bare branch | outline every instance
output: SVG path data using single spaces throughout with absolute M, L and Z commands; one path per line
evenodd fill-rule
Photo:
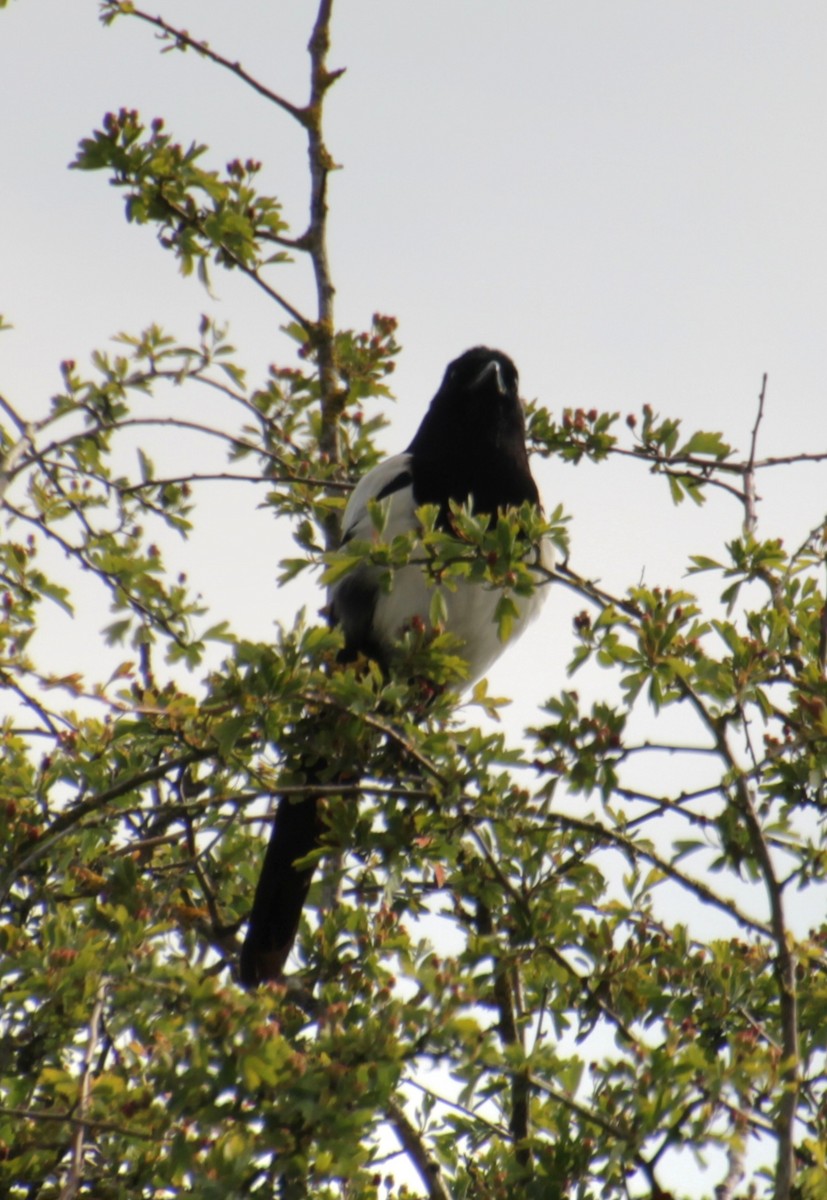
M 451 1196 L 443 1179 L 438 1162 L 429 1153 L 420 1133 L 411 1122 L 401 1105 L 392 1098 L 388 1101 L 386 1110 L 388 1118 L 400 1143 L 417 1172 L 430 1200 L 451 1200 Z
M 785 456 L 772 456 L 754 462 L 756 470 L 770 467 L 796 465 L 807 463 L 817 464 L 827 460 L 827 451 L 817 453 L 803 453 Z
M 78 1119 L 72 1139 L 72 1150 L 68 1176 L 60 1192 L 60 1200 L 72 1200 L 77 1195 L 83 1179 L 86 1121 L 89 1105 L 94 1058 L 99 1040 L 100 1025 L 106 992 L 106 981 L 102 977 L 99 982 L 89 1024 L 89 1035 L 86 1047 L 80 1082 L 78 1109 Z
M 768 374 L 764 373 L 759 398 L 757 414 L 751 437 L 749 459 L 744 470 L 744 483 L 745 529 L 747 533 L 754 534 L 757 524 L 757 494 L 755 484 L 755 459 L 759 427 L 763 417 Z
M 319 441 L 320 450 L 335 464 L 341 461 L 341 450 L 338 420 L 345 397 L 335 370 L 333 347 L 334 316 L 333 305 L 335 291 L 331 277 L 327 248 L 327 178 L 335 164 L 324 141 L 322 129 L 322 112 L 325 93 L 341 72 L 330 72 L 326 66 L 330 42 L 330 24 L 333 0 L 320 0 L 316 20 L 308 46 L 311 62 L 311 96 L 307 111 L 308 149 L 311 180 L 310 221 L 307 233 L 307 241 L 312 261 L 317 293 L 317 323 L 314 338 L 320 380 L 322 429 Z M 325 524 L 325 537 L 328 550 L 338 545 L 338 521 L 334 513 Z
M 143 1140 L 157 1140 L 157 1134 L 145 1132 L 124 1126 L 114 1122 L 79 1117 L 72 1113 L 19 1108 L 0 1106 L 0 1116 L 5 1116 L 20 1120 L 76 1125 L 81 1125 L 89 1130 L 117 1133 L 132 1138 Z
M 15 426 L 22 439 L 28 438 L 30 431 L 30 427 L 19 415 L 10 403 L 0 393 L 0 407 L 7 415 Z
M 727 1174 L 722 1182 L 715 1188 L 715 1200 L 731 1200 L 735 1195 L 736 1191 L 746 1174 L 744 1161 L 745 1157 L 745 1145 L 740 1141 L 730 1140 L 727 1147 L 727 1159 L 728 1167 Z
M 164 37 L 173 40 L 180 46 L 192 49 L 215 64 L 229 71 L 251 88 L 305 126 L 307 118 L 307 109 L 294 104 L 261 83 L 244 69 L 239 62 L 230 60 L 210 48 L 207 42 L 198 40 L 190 36 L 188 32 L 170 25 L 159 16 L 154 16 L 140 9 L 130 7 L 123 10 L 124 15 L 133 16 L 159 29 Z
M 206 482 L 231 481 L 271 486 L 279 484 L 284 485 L 290 484 L 322 487 L 343 492 L 351 492 L 354 486 L 351 482 L 322 479 L 309 476 L 297 476 L 293 475 L 277 476 L 247 475 L 217 472 L 219 473 L 197 473 L 176 477 L 153 478 L 140 483 L 118 487 L 118 491 L 123 495 L 131 495 L 157 487 Z

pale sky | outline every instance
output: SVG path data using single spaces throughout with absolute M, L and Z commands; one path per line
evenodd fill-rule
M 398 400 L 385 441 L 389 451 L 405 446 L 450 358 L 479 341 L 499 346 L 515 358 L 525 396 L 538 397 L 558 414 L 565 405 L 639 411 L 644 402 L 694 428 L 715 428 L 746 449 L 763 371 L 769 372 L 768 402 L 759 449 L 780 454 L 827 444 L 827 11 L 822 3 L 674 3 L 603 0 L 581 4 L 493 0 L 339 0 L 330 63 L 348 71 L 328 96 L 327 144 L 344 169 L 330 179 L 330 244 L 340 324 L 364 328 L 374 309 L 398 315 L 403 349 L 394 379 Z M 68 356 L 81 362 L 111 334 L 157 321 L 187 340 L 202 309 L 228 322 L 253 383 L 274 358 L 289 361 L 292 349 L 277 332 L 282 315 L 244 279 L 217 275 L 212 299 L 157 246 L 151 229 L 125 226 L 121 199 L 101 175 L 65 171 L 78 140 L 121 104 L 163 117 L 179 139 L 209 142 L 212 165 L 251 155 L 264 161 L 263 183 L 281 196 L 297 232 L 304 225 L 306 177 L 303 134 L 282 114 L 194 55 L 160 54 L 150 28 L 125 20 L 103 31 L 94 0 L 14 0 L 0 15 L 2 193 L 0 309 L 16 328 L 0 340 L 0 388 L 26 413 L 38 415 L 58 384 L 57 363 Z M 613 586 L 679 574 L 687 556 L 737 532 L 740 515 L 729 501 L 673 512 L 664 485 L 632 465 L 595 469 L 538 464 L 547 505 L 563 502 L 573 515 L 573 565 Z M 172 0 L 164 13 L 295 100 L 306 96 L 306 41 L 315 6 L 310 0 Z M 827 469 L 812 467 L 763 478 L 762 531 L 802 535 L 823 513 Z M 221 495 L 210 545 L 238 546 L 238 521 Z M 298 301 L 309 295 L 307 273 L 297 266 L 274 281 Z
M 389 452 L 406 446 L 450 358 L 480 341 L 507 351 L 520 369 L 523 395 L 540 398 L 557 416 L 565 406 L 639 412 L 644 403 L 695 428 L 719 430 L 746 453 L 763 372 L 770 376 L 759 454 L 827 450 L 827 8 L 821 0 L 782 5 L 756 0 L 591 0 L 337 0 L 330 65 L 348 68 L 327 99 L 327 145 L 344 169 L 330 178 L 330 250 L 340 325 L 365 328 L 374 310 L 398 315 L 403 349 L 393 381 L 398 399 L 383 441 Z M 284 115 L 193 54 L 160 54 L 149 28 L 124 20 L 106 32 L 98 25 L 96 0 L 14 0 L 0 14 L 0 310 L 16 329 L 0 337 L 0 391 L 28 417 L 41 416 L 59 385 L 58 362 L 70 357 L 81 363 L 112 334 L 158 321 L 183 340 L 192 338 L 202 310 L 227 322 L 254 384 L 272 360 L 292 364 L 292 348 L 279 333 L 282 314 L 240 277 L 214 274 L 214 297 L 180 276 L 149 228 L 126 227 L 121 200 L 101 175 L 66 171 L 78 141 L 121 105 L 162 117 L 181 142 L 207 141 L 211 166 L 250 156 L 263 160 L 262 185 L 280 195 L 297 234 L 305 224 L 306 164 L 303 134 Z M 572 512 L 572 566 L 616 590 L 638 582 L 679 584 L 691 552 L 720 556 L 722 542 L 738 533 L 742 514 L 729 498 L 673 510 L 665 484 L 634 464 L 571 468 L 555 462 L 536 464 L 546 501 Z M 322 601 L 311 586 L 285 597 L 275 591 L 276 561 L 291 546 L 250 490 L 204 494 L 202 534 L 179 558 L 216 608 L 247 636 L 269 638 L 276 616 L 289 621 L 300 599 L 313 611 Z M 296 102 L 307 96 L 306 42 L 316 5 L 310 0 L 171 0 L 159 10 Z M 553 592 L 539 623 L 490 674 L 493 692 L 521 692 L 514 726 L 534 720 L 536 703 L 564 686 L 572 615 L 583 603 Z M 760 481 L 759 533 L 799 544 L 827 510 L 827 465 L 769 472 Z M 79 637 L 62 625 L 49 649 L 74 670 L 78 645 L 98 650 L 96 611 Z M 300 305 L 310 294 L 305 269 L 295 266 L 273 281 Z M 583 696 L 603 694 L 609 680 L 600 674 L 576 681 Z M 156 447 L 159 463 L 183 466 L 179 441 Z
M 471 344 L 486 342 L 508 351 L 520 369 L 523 392 L 559 412 L 565 406 L 639 411 L 644 402 L 694 428 L 713 428 L 746 450 L 763 372 L 769 372 L 768 402 L 758 450 L 780 454 L 827 446 L 827 15 L 823 4 L 626 2 L 559 3 L 493 0 L 339 0 L 330 65 L 348 68 L 327 99 L 327 144 L 343 169 L 330 179 L 330 246 L 340 324 L 364 329 L 374 310 L 397 314 L 403 351 L 393 380 L 398 398 L 384 442 L 390 452 L 405 447 L 449 360 Z M 287 117 L 193 54 L 160 54 L 150 28 L 125 20 L 104 31 L 94 2 L 14 0 L 0 15 L 0 148 L 3 158 L 0 309 L 16 328 L 0 339 L 0 388 L 25 414 L 38 416 L 59 384 L 57 363 L 68 356 L 82 362 L 112 334 L 158 321 L 184 341 L 192 337 L 201 310 L 227 322 L 253 384 L 274 359 L 291 362 L 292 348 L 278 332 L 283 316 L 243 278 L 217 274 L 214 298 L 180 275 L 149 229 L 125 225 L 121 200 L 102 175 L 66 171 L 78 141 L 121 105 L 164 118 L 178 139 L 208 142 L 212 166 L 250 155 L 265 162 L 261 181 L 280 196 L 297 233 L 305 222 L 306 164 L 303 133 Z M 714 496 L 702 510 L 672 507 L 663 483 L 631 463 L 572 468 L 553 461 L 536 465 L 548 507 L 561 501 L 572 515 L 573 566 L 611 588 L 679 580 L 691 552 L 717 555 L 723 538 L 737 534 L 742 515 L 731 501 Z M 174 551 L 221 617 L 229 615 L 248 636 L 271 637 L 273 617 L 320 601 L 312 585 L 282 598 L 273 590 L 274 564 L 292 545 L 250 494 L 239 492 L 237 510 L 223 488 L 202 493 L 202 541 Z M 305 99 L 312 0 L 173 0 L 164 14 L 296 101 Z M 494 667 L 491 688 L 510 691 L 516 674 L 528 710 L 562 680 L 575 599 L 557 594 L 547 606 L 542 625 Z M 797 543 L 825 512 L 827 468 L 778 469 L 762 478 L 761 531 Z M 274 281 L 299 304 L 310 295 L 308 271 L 296 265 Z M 181 467 L 182 446 L 178 440 L 154 448 L 160 466 Z M 62 630 L 53 651 L 75 650 Z

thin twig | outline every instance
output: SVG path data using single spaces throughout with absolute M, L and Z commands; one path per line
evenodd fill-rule
M 549 813 L 546 819 L 550 823 L 591 834 L 624 851 L 633 859 L 639 857 L 655 866 L 666 875 L 693 893 L 703 902 L 717 908 L 728 915 L 743 927 L 768 938 L 772 936 L 770 928 L 740 910 L 735 902 L 719 895 L 705 884 L 687 875 L 672 863 L 617 830 L 611 828 L 596 820 L 592 821 L 556 813 Z
M 246 450 L 277 463 L 282 469 L 287 469 L 283 459 L 259 444 L 202 423 L 186 419 L 169 417 L 134 417 L 124 418 L 111 425 L 104 425 L 98 418 L 92 427 L 74 433 L 64 438 L 54 440 L 41 449 L 34 452 L 23 466 L 27 467 L 36 462 L 41 462 L 58 451 L 94 438 L 99 434 L 130 428 L 149 427 L 172 427 L 203 434 L 209 437 L 220 439 L 231 447 Z M 123 381 L 123 388 L 135 388 L 148 381 L 176 377 L 179 373 L 148 372 L 135 374 Z
M 83 1179 L 85 1138 L 87 1128 L 86 1121 L 88 1112 L 94 1059 L 99 1038 L 100 1025 L 106 993 L 106 981 L 102 977 L 99 982 L 89 1024 L 89 1035 L 86 1048 L 80 1082 L 78 1109 L 78 1119 L 72 1139 L 72 1149 L 68 1176 L 60 1192 L 60 1200 L 72 1200 L 77 1195 Z
M 759 397 L 757 414 L 751 437 L 749 458 L 744 471 L 744 481 L 745 531 L 749 534 L 754 534 L 757 524 L 757 495 L 755 483 L 755 458 L 759 428 L 763 417 L 768 374 L 764 373 Z
M 47 729 L 39 731 L 55 738 L 61 735 L 55 723 L 56 719 L 70 729 L 74 728 L 72 722 L 67 718 L 61 715 L 53 715 L 34 697 L 28 694 L 22 686 L 14 680 L 7 670 L 0 670 L 0 684 L 15 692 L 27 707 L 31 708 L 43 722 Z
M 429 758 L 424 754 L 399 730 L 389 723 L 371 713 L 363 713 L 359 715 L 363 723 L 381 733 L 398 746 L 429 775 L 440 783 L 447 784 L 446 778 Z M 302 697 L 306 703 L 346 713 L 352 712 L 346 705 L 328 695 L 312 692 L 305 692 Z
M 172 770 L 177 770 L 202 760 L 215 753 L 215 748 L 194 750 L 127 778 L 85 800 L 80 801 L 68 810 L 60 813 L 43 833 L 35 845 L 23 859 L 12 864 L 0 878 L 0 903 L 4 902 L 12 883 L 35 862 L 51 851 L 54 844 L 81 820 L 91 813 L 103 807 L 110 802 L 131 791 L 162 778 Z
M 224 242 L 214 242 L 200 221 L 186 210 L 171 202 L 166 196 L 160 194 L 156 197 L 177 220 L 196 230 L 207 240 L 220 247 L 221 252 L 239 270 L 254 282 L 298 324 L 308 333 L 312 332 L 312 322 L 306 317 L 279 292 L 264 280 L 259 273 L 257 266 L 252 266 L 239 256 Z
M 827 460 L 827 451 L 816 453 L 805 453 L 783 456 L 772 456 L 756 461 L 755 466 L 756 470 L 770 467 L 796 465 L 807 463 L 813 463 L 817 464 Z
M 0 461 L 0 500 L 4 497 L 7 490 L 19 469 L 18 463 L 24 459 L 27 451 L 32 444 L 32 427 L 23 422 L 9 403 L 0 394 L 0 405 L 10 418 L 21 436 L 10 448 L 4 457 Z
M 510 1133 L 501 1125 L 484 1117 L 480 1113 L 457 1101 L 448 1098 L 435 1092 L 433 1088 L 429 1087 L 415 1079 L 405 1079 L 405 1085 L 416 1089 L 432 1100 L 463 1115 L 467 1118 L 478 1123 L 499 1139 L 506 1141 L 510 1140 Z
M 154 478 L 128 486 L 110 485 L 122 495 L 132 495 L 152 488 L 205 482 L 232 481 L 270 486 L 281 485 L 314 486 L 348 493 L 353 490 L 354 484 L 348 481 L 339 481 L 308 476 L 287 475 L 283 476 L 261 475 L 246 475 L 218 472 L 220 473 L 194 473 L 190 475 L 175 477 Z
M 124 10 L 124 15 L 133 16 L 161 30 L 164 35 L 182 46 L 192 49 L 215 64 L 229 71 L 263 97 L 279 107 L 302 124 L 306 124 L 306 109 L 293 103 L 265 86 L 247 72 L 239 62 L 230 60 L 211 49 L 206 41 L 200 41 L 190 36 L 188 32 L 170 25 L 159 16 L 154 16 L 142 10 L 132 7 Z
M 10 403 L 0 393 L 0 407 L 7 415 L 15 426 L 22 438 L 28 438 L 30 431 L 30 427 L 19 415 Z
M 728 1170 L 724 1179 L 715 1189 L 715 1200 L 731 1200 L 735 1196 L 736 1190 L 746 1175 L 744 1162 L 745 1156 L 745 1145 L 743 1140 L 736 1140 L 732 1137 L 727 1146 L 727 1158 Z
M 551 581 L 560 583 L 602 608 L 614 608 L 637 620 L 641 618 L 642 613 L 638 605 L 631 601 L 616 597 L 604 591 L 593 582 L 585 579 L 572 570 L 567 563 L 563 562 L 548 570 L 538 567 L 534 568 L 538 573 L 548 577 Z
M 44 1111 L 40 1110 L 0 1106 L 0 1115 L 22 1121 L 27 1120 L 60 1124 L 81 1125 L 91 1131 L 110 1132 L 142 1140 L 157 1140 L 157 1133 L 150 1133 L 121 1125 L 115 1122 L 79 1117 L 73 1113 L 52 1110 Z
M 312 262 L 317 294 L 317 319 L 314 339 L 320 383 L 321 430 L 318 449 L 333 463 L 341 462 L 339 418 L 346 394 L 341 388 L 334 362 L 334 293 L 327 248 L 327 183 L 329 173 L 336 165 L 324 141 L 322 122 L 323 103 L 326 92 L 341 72 L 327 69 L 327 56 L 330 45 L 330 24 L 333 0 L 321 0 L 308 46 L 311 62 L 311 94 L 307 112 L 308 154 L 311 180 L 310 217 L 306 238 Z M 339 523 L 335 512 L 324 523 L 327 550 L 336 548 L 339 538 Z

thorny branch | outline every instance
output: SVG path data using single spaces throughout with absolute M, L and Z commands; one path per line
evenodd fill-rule
M 317 319 L 314 339 L 320 378 L 322 431 L 320 437 L 320 450 L 334 464 L 341 460 L 338 419 L 345 399 L 335 369 L 333 346 L 334 320 L 334 294 L 327 249 L 327 187 L 328 175 L 335 165 L 323 138 L 322 115 L 325 94 L 342 72 L 328 70 L 327 59 L 330 43 L 330 24 L 333 0 L 321 0 L 308 48 L 311 59 L 311 96 L 307 111 L 308 154 L 311 179 L 310 222 L 307 234 L 317 291 Z M 325 534 L 327 549 L 333 549 L 338 543 L 338 519 L 333 515 L 326 523 Z

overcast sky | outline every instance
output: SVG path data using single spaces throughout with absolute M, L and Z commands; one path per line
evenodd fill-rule
M 630 2 L 540 3 L 523 0 L 349 0 L 336 6 L 331 64 L 348 70 L 329 96 L 326 137 L 341 170 L 332 177 L 330 242 L 340 324 L 364 327 L 375 309 L 398 315 L 402 342 L 388 450 L 405 446 L 449 359 L 471 344 L 488 341 L 513 355 L 525 392 L 558 412 L 564 405 L 639 411 L 643 403 L 747 447 L 763 371 L 769 372 L 768 404 L 759 447 L 776 454 L 827 445 L 827 15 L 824 4 Z M 306 163 L 302 131 L 232 77 L 190 54 L 160 54 L 150 28 L 125 20 L 101 29 L 94 0 L 14 0 L 0 15 L 2 191 L 0 309 L 16 328 L 0 340 L 0 387 L 25 413 L 39 415 L 58 384 L 57 363 L 68 356 L 83 362 L 109 335 L 157 320 L 185 340 L 203 309 L 228 322 L 253 382 L 273 359 L 290 360 L 292 349 L 277 332 L 282 316 L 242 278 L 216 277 L 215 298 L 181 277 L 148 228 L 126 227 L 120 198 L 101 175 L 66 171 L 78 140 L 121 104 L 163 117 L 178 139 L 208 142 L 212 165 L 251 155 L 265 162 L 262 183 L 280 195 L 297 232 L 305 225 Z M 540 464 L 544 494 L 573 512 L 574 564 L 614 586 L 677 575 L 691 551 L 737 532 L 740 514 L 728 500 L 673 513 L 663 484 L 633 466 L 592 469 Z M 164 14 L 297 101 L 307 92 L 305 46 L 315 6 L 309 0 L 172 0 Z M 813 467 L 764 477 L 762 530 L 802 536 L 824 511 L 826 469 Z M 222 499 L 212 535 L 238 543 L 238 523 Z M 278 285 L 300 301 L 309 295 L 307 274 L 297 266 Z
M 759 452 L 778 454 L 827 449 L 827 12 L 824 2 L 635 0 L 338 0 L 330 65 L 348 68 L 327 99 L 327 141 L 342 170 L 330 179 L 330 246 L 340 324 L 364 329 L 375 309 L 399 316 L 402 344 L 386 448 L 404 448 L 451 357 L 483 341 L 507 351 L 519 366 L 523 391 L 559 413 L 566 406 L 639 412 L 644 402 L 694 428 L 715 429 L 746 451 L 764 371 L 770 375 Z M 82 362 L 112 334 L 158 321 L 186 341 L 203 310 L 228 323 L 254 384 L 272 360 L 291 364 L 292 348 L 278 333 L 283 316 L 242 278 L 216 275 L 214 297 L 179 274 L 148 228 L 126 227 L 121 199 L 101 176 L 66 171 L 78 141 L 121 105 L 163 118 L 179 140 L 208 142 L 211 166 L 250 155 L 265 162 L 261 185 L 280 195 L 297 234 L 305 226 L 307 185 L 304 135 L 284 115 L 193 54 L 161 54 L 149 28 L 125 20 L 103 31 L 94 0 L 13 0 L 0 16 L 0 310 L 16 329 L 0 337 L 0 391 L 29 418 L 42 415 L 59 384 L 58 363 L 68 356 Z M 672 510 L 665 485 L 633 464 L 571 468 L 552 462 L 537 466 L 548 506 L 562 502 L 573 515 L 573 566 L 617 589 L 639 582 L 679 583 L 690 552 L 718 555 L 722 541 L 738 533 L 742 514 L 728 498 Z M 203 497 L 206 536 L 179 555 L 206 595 L 247 636 L 269 637 L 277 614 L 289 620 L 299 600 L 275 592 L 276 559 L 290 546 L 267 513 L 254 510 L 259 493 L 222 491 Z M 308 0 L 169 0 L 162 12 L 296 102 L 307 95 L 306 43 L 316 5 Z M 523 692 L 520 717 L 531 721 L 534 703 L 564 686 L 573 599 L 553 593 L 540 623 L 492 673 L 492 689 Z M 827 467 L 781 469 L 761 479 L 760 533 L 799 543 L 827 509 Z M 72 670 L 81 640 L 60 624 L 51 651 Z M 296 266 L 278 282 L 300 304 L 310 295 L 308 275 Z M 157 447 L 159 458 L 174 463 L 178 443 Z M 300 594 L 313 608 L 320 601 L 312 588 Z M 578 685 L 599 695 L 600 679 Z
M 779 454 L 827 447 L 827 9 L 823 4 L 594 1 L 580 4 L 510 0 L 338 0 L 329 65 L 348 68 L 327 98 L 327 141 L 342 169 L 330 178 L 330 247 L 340 324 L 364 329 L 375 309 L 398 315 L 403 350 L 394 379 L 398 400 L 383 439 L 389 452 L 406 446 L 450 358 L 474 343 L 486 342 L 510 352 L 520 369 L 523 394 L 541 399 L 558 416 L 564 406 L 639 412 L 644 402 L 694 428 L 716 429 L 746 452 L 763 372 L 770 374 L 758 452 Z M 59 383 L 58 363 L 69 356 L 81 363 L 112 334 L 158 321 L 183 340 L 192 338 L 202 310 L 227 323 L 254 385 L 272 361 L 294 362 L 278 310 L 240 275 L 215 274 L 214 296 L 181 276 L 148 227 L 126 226 L 121 195 L 101 175 L 66 170 L 78 142 L 120 105 L 163 118 L 178 140 L 209 143 L 209 166 L 251 156 L 263 161 L 262 186 L 280 195 L 297 234 L 306 222 L 307 176 L 304 134 L 286 115 L 193 53 L 161 53 L 150 28 L 129 19 L 103 30 L 94 0 L 14 0 L 0 15 L 1 154 L 0 309 L 16 328 L 0 337 L 0 389 L 26 416 L 41 416 Z M 664 482 L 629 461 L 572 468 L 555 461 L 535 464 L 548 507 L 561 502 L 572 515 L 572 565 L 615 591 L 640 582 L 680 585 L 691 552 L 720 556 L 723 541 L 739 533 L 742 514 L 732 499 L 716 493 L 703 508 L 671 506 Z M 311 582 L 282 596 L 275 591 L 276 560 L 292 550 L 289 532 L 256 506 L 262 492 L 215 487 L 201 492 L 199 534 L 190 545 L 173 544 L 168 560 L 187 570 L 215 611 L 246 636 L 270 638 L 276 616 L 291 621 L 299 602 L 315 613 L 323 599 Z M 164 14 L 298 103 L 307 97 L 307 40 L 315 10 L 314 0 L 171 0 Z M 576 597 L 554 590 L 538 625 L 492 669 L 492 691 L 520 694 L 516 723 L 534 719 L 536 704 L 564 685 Z M 827 464 L 764 473 L 759 532 L 798 545 L 827 509 Z M 97 631 L 109 616 L 90 594 L 85 626 L 54 617 L 48 649 L 56 669 L 73 670 L 79 644 L 101 653 Z M 191 466 L 193 449 L 176 437 L 151 446 L 161 469 Z M 299 264 L 277 278 L 281 290 L 310 309 L 310 274 Z M 601 673 L 576 680 L 583 696 L 605 695 L 609 680 Z

